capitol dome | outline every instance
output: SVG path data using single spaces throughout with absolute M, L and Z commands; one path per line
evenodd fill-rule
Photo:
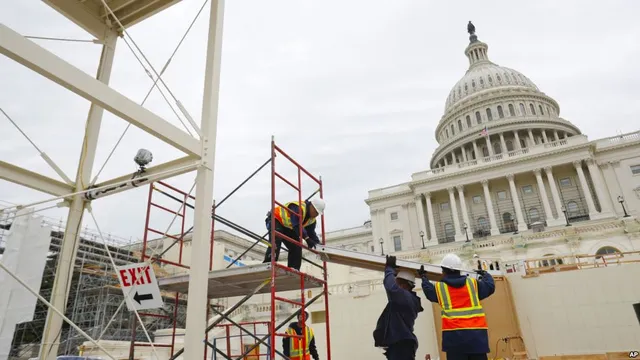
M 536 85 L 529 79 L 521 73 L 515 70 L 494 64 L 487 60 L 486 62 L 473 64 L 464 76 L 454 85 L 447 98 L 445 106 L 445 112 L 459 101 L 467 97 L 482 91 L 500 87 L 521 87 L 528 88 L 534 91 L 539 91 Z
M 469 68 L 461 79 L 454 85 L 445 101 L 444 114 L 440 120 L 435 132 L 436 139 L 440 145 L 435 151 L 431 160 L 431 169 L 449 166 L 463 166 L 467 163 L 482 159 L 489 160 L 493 157 L 516 151 L 526 151 L 530 147 L 545 143 L 556 141 L 561 136 L 572 136 L 582 133 L 574 124 L 559 117 L 560 109 L 558 103 L 539 89 L 533 81 L 518 71 L 493 63 L 488 56 L 488 44 L 478 40 L 474 26 L 470 25 L 470 42 L 464 52 L 469 61 Z

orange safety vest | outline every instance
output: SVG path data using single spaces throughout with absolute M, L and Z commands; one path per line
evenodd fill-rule
M 294 229 L 291 221 L 291 215 L 295 216 L 295 213 L 279 206 L 275 207 L 275 219 L 281 224 L 285 227 L 289 229 Z M 284 204 L 287 209 L 290 204 L 295 204 L 299 206 L 301 213 L 303 220 L 307 214 L 306 203 L 305 201 L 302 202 L 302 206 L 300 206 L 298 201 L 295 201 Z M 314 218 L 310 218 L 302 225 L 305 227 L 311 224 L 315 223 L 316 219 Z
M 442 331 L 474 329 L 486 329 L 488 328 L 484 311 L 479 300 L 477 286 L 477 280 L 472 278 L 467 277 L 465 286 L 457 288 L 449 285 L 443 282 L 437 282 L 435 286 L 439 303 L 441 307 L 442 325 Z
M 309 326 L 305 326 L 306 329 L 305 334 L 305 340 L 306 346 L 303 352 L 303 339 L 292 337 L 290 339 L 290 345 L 289 358 L 292 360 L 309 360 L 312 358 L 310 356 L 309 345 L 314 336 L 313 331 Z M 296 331 L 293 328 L 289 327 L 286 332 L 287 334 L 292 335 L 297 335 Z

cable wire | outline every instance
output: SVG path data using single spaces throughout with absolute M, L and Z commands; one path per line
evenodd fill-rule
M 101 0 L 102 4 L 108 12 L 119 25 L 123 33 L 130 39 L 132 44 L 138 51 L 144 60 L 148 63 L 149 67 L 164 86 L 171 96 L 176 103 L 179 102 L 178 100 L 171 90 L 158 73 L 155 68 L 142 51 L 110 7 L 108 5 L 105 0 Z M 144 65 L 136 55 L 136 57 L 143 67 L 148 74 L 148 75 L 152 75 L 148 71 Z M 178 117 L 185 128 L 187 127 L 182 121 L 181 117 Z M 131 48 L 131 47 L 126 40 L 126 38 L 124 38 L 126 45 Z M 167 101 L 167 102 L 175 113 L 172 104 Z M 152 79 L 153 81 L 153 76 L 150 76 Z
M 191 29 L 197 20 L 209 0 L 205 0 L 203 4 L 187 29 L 181 39 L 176 46 L 174 50 L 165 63 L 160 72 L 161 77 L 167 69 L 171 62 L 174 57 L 189 33 Z M 128 123 L 122 134 L 118 140 L 103 164 L 92 181 L 91 185 L 95 184 L 99 176 L 110 159 L 122 140 L 126 134 L 132 123 Z M 154 80 L 154 81 L 151 87 L 144 98 L 140 105 L 143 106 L 150 95 L 152 91 L 157 85 L 157 81 L 161 78 L 159 77 Z M 159 92 L 161 90 L 158 88 Z

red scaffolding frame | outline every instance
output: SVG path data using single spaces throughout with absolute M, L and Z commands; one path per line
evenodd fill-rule
M 324 309 L 326 332 L 327 360 L 331 359 L 329 308 L 326 260 L 322 260 L 321 266 L 303 257 L 303 260 L 311 263 L 322 270 L 322 278 L 319 279 L 301 271 L 279 264 L 275 259 L 276 235 L 289 244 L 294 244 L 313 253 L 318 253 L 309 248 L 300 241 L 292 239 L 276 231 L 274 226 L 262 237 L 216 214 L 216 209 L 268 164 L 271 163 L 271 224 L 275 224 L 275 207 L 287 208 L 276 200 L 276 177 L 296 190 L 298 203 L 303 203 L 302 175 L 304 174 L 319 186 L 305 201 L 317 194 L 322 198 L 324 194 L 322 180 L 313 175 L 279 147 L 272 137 L 270 158 L 227 196 L 212 207 L 212 222 L 218 221 L 255 240 L 254 244 L 236 258 L 227 268 L 239 260 L 257 244 L 262 243 L 271 247 L 270 278 L 252 291 L 248 291 L 244 298 L 223 312 L 207 307 L 207 319 L 212 311 L 220 317 L 208 326 L 204 335 L 206 344 L 204 356 L 206 360 L 208 346 L 227 360 L 232 357 L 214 348 L 208 340 L 208 333 L 224 320 L 229 321 L 223 326 L 235 326 L 258 341 L 235 359 L 239 360 L 250 354 L 257 347 L 264 344 L 269 348 L 268 360 L 275 360 L 276 353 L 285 358 L 280 351 L 276 350 L 277 344 L 276 337 L 302 338 L 305 349 L 307 340 L 304 335 L 300 336 L 278 333 L 279 329 L 287 325 L 289 321 L 321 297 L 324 297 Z M 194 208 L 187 202 L 196 198 L 163 182 L 150 183 L 143 243 L 142 261 L 150 258 L 146 253 L 149 233 L 165 234 L 149 226 L 151 209 L 156 208 L 180 217 L 182 222 L 180 235 L 166 236 L 174 240 L 173 244 L 152 260 L 164 264 L 182 267 L 188 269 L 182 262 L 184 236 L 190 232 L 193 227 L 185 231 L 185 207 Z M 271 308 L 268 334 L 260 338 L 244 327 L 242 323 L 237 323 L 230 319 L 229 315 L 254 295 L 264 290 L 266 284 L 271 284 L 269 289 Z M 289 291 L 293 289 L 279 290 L 276 286 L 276 280 L 283 272 L 299 277 L 300 301 L 293 301 L 277 295 L 279 291 Z M 297 168 L 297 186 L 275 170 L 276 156 L 282 156 Z M 280 324 L 276 324 L 276 300 L 292 304 L 298 309 Z M 180 213 L 158 204 L 153 201 L 154 190 L 178 202 L 185 204 Z M 175 351 L 176 313 L 174 313 L 172 340 L 171 344 L 154 344 L 154 346 L 171 347 L 171 360 L 175 359 L 183 353 L 184 349 Z M 322 292 L 309 300 L 305 300 L 305 280 L 309 283 L 321 284 Z M 179 243 L 179 262 L 161 259 L 169 248 Z M 214 234 L 212 225 L 210 249 L 210 276 L 213 272 L 213 258 Z M 326 244 L 324 214 L 320 217 L 321 225 L 321 246 Z M 133 358 L 135 346 L 150 346 L 146 344 L 136 344 L 133 340 L 130 351 L 130 358 Z M 168 190 L 159 189 L 156 184 L 163 186 Z M 302 227 L 298 238 L 302 239 Z M 176 291 L 176 300 L 181 292 Z M 303 326 L 309 320 L 304 318 Z M 136 339 L 133 333 L 132 340 Z

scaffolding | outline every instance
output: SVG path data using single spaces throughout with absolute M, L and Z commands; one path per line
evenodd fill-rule
M 239 296 L 244 296 L 238 302 L 222 311 L 215 306 L 208 306 L 207 315 L 218 315 L 208 326 L 203 337 L 206 344 L 204 358 L 208 358 L 208 348 L 212 349 L 214 358 L 231 359 L 232 354 L 223 352 L 208 338 L 209 332 L 220 326 L 233 326 L 238 328 L 242 334 L 251 337 L 256 341 L 250 346 L 243 347 L 242 354 L 232 356 L 237 359 L 255 355 L 255 350 L 263 346 L 267 348 L 267 359 L 275 359 L 276 354 L 286 358 L 274 345 L 277 337 L 289 337 L 302 339 L 304 344 L 307 340 L 302 336 L 290 335 L 278 331 L 306 308 L 323 297 L 326 329 L 327 358 L 330 359 L 330 328 L 326 262 L 317 263 L 307 258 L 302 258 L 322 271 L 322 277 L 316 277 L 304 272 L 279 264 L 275 258 L 276 236 L 282 240 L 287 247 L 298 246 L 318 255 L 318 249 L 314 250 L 299 241 L 278 232 L 272 226 L 271 231 L 261 236 L 217 214 L 216 209 L 266 166 L 271 163 L 271 219 L 273 224 L 276 207 L 285 207 L 276 197 L 276 180 L 280 180 L 295 190 L 298 203 L 303 201 L 302 176 L 306 175 L 315 185 L 313 190 L 306 200 L 318 194 L 322 199 L 323 194 L 322 181 L 303 167 L 279 147 L 272 138 L 270 158 L 229 194 L 219 202 L 214 202 L 211 215 L 213 222 L 217 221 L 253 239 L 254 243 L 230 262 L 223 270 L 213 270 L 213 252 L 214 240 L 211 236 L 208 282 L 208 305 L 215 299 L 226 299 Z M 188 202 L 195 201 L 195 197 L 161 182 L 156 182 L 149 185 L 149 195 L 142 249 L 142 261 L 149 259 L 145 250 L 149 244 L 148 233 L 162 233 L 150 225 L 151 213 L 152 209 L 159 209 L 181 218 L 180 233 L 166 236 L 174 242 L 159 255 L 151 260 L 156 261 L 164 266 L 175 266 L 188 269 L 182 258 L 182 249 L 185 237 L 192 229 L 184 230 L 185 208 L 195 208 Z M 246 324 L 234 322 L 230 315 L 256 294 L 269 294 L 271 306 L 266 334 L 257 334 L 255 330 L 248 329 Z M 189 283 L 191 275 L 185 272 L 162 277 L 158 280 L 162 291 L 175 294 L 176 299 L 188 294 Z M 271 248 L 271 261 L 260 264 L 238 267 L 231 267 L 258 244 Z M 276 171 L 276 159 L 280 156 L 296 168 L 297 180 L 289 181 L 281 172 Z M 276 325 L 277 302 L 287 303 L 297 308 L 285 321 Z M 181 204 L 181 210 L 177 211 L 167 206 L 159 205 L 153 196 L 156 192 Z M 176 323 L 172 328 L 173 336 L 170 347 L 171 359 L 175 359 L 183 353 L 185 349 L 175 350 Z M 178 261 L 173 261 L 162 258 L 172 246 L 177 246 Z M 321 293 L 310 299 L 305 299 L 305 290 L 321 287 Z M 290 300 L 280 294 L 287 291 L 300 291 L 300 299 Z M 325 246 L 324 216 L 320 217 L 321 242 L 318 246 Z M 135 346 L 147 345 L 132 342 L 130 358 L 135 357 Z M 299 236 L 302 240 L 302 227 Z

